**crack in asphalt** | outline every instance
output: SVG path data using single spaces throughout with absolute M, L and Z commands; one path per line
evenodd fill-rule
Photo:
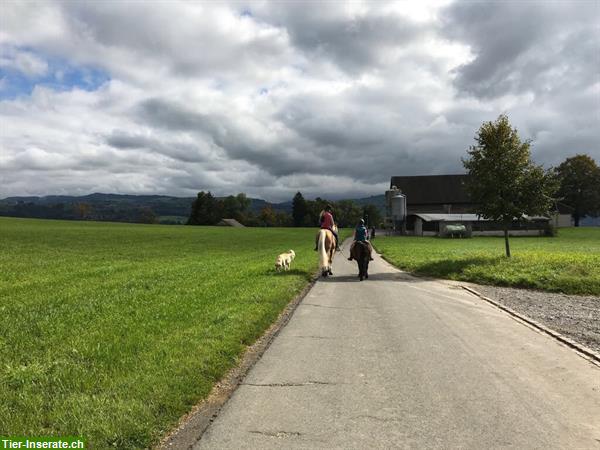
M 325 308 L 332 309 L 336 309 L 357 310 L 362 309 L 371 310 L 376 309 L 378 308 L 370 307 L 340 307 L 323 305 L 308 303 L 301 303 L 300 306 L 311 306 Z
M 240 385 L 252 386 L 259 387 L 295 387 L 315 385 L 336 385 L 341 383 L 326 382 L 322 381 L 316 381 L 312 380 L 307 382 L 297 383 L 267 383 L 263 384 L 257 383 L 240 383 Z
M 301 432 L 287 431 L 280 431 L 272 432 L 256 430 L 250 430 L 247 432 L 254 434 L 258 434 L 270 437 L 281 438 L 297 437 L 301 436 Z
M 292 337 L 297 338 L 301 338 L 320 339 L 335 340 L 341 338 L 331 337 L 322 336 L 308 335 L 297 335 Z
M 353 419 L 367 419 L 376 420 L 382 422 L 398 422 L 402 420 L 398 418 L 389 418 L 370 415 L 360 415 L 358 416 L 353 417 Z

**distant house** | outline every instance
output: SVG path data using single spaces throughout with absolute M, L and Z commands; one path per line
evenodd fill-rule
M 235 219 L 223 219 L 216 225 L 221 226 L 240 227 L 246 227 Z
M 395 176 L 390 179 L 390 193 L 400 192 L 406 199 L 405 213 L 406 219 L 401 225 L 402 229 L 408 234 L 421 235 L 445 235 L 448 226 L 455 225 L 464 225 L 467 231 L 467 235 L 476 234 L 501 234 L 500 224 L 484 219 L 474 213 L 475 204 L 471 200 L 465 188 L 465 182 L 469 175 L 430 175 L 426 176 Z M 547 230 L 551 221 L 550 217 L 529 217 L 527 221 L 514 222 L 511 227 L 511 234 L 538 234 Z M 556 226 L 567 226 L 564 215 L 556 215 L 552 220 Z M 399 224 L 392 218 L 388 216 L 388 223 L 398 229 Z M 387 207 L 388 211 L 393 211 L 391 202 Z M 390 200 L 394 195 L 386 195 Z

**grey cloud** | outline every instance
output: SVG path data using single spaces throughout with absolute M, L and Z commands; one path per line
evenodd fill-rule
M 566 83 L 569 89 L 585 87 L 597 74 L 600 67 L 597 56 L 600 52 L 600 42 L 597 38 L 597 30 L 600 23 L 600 13 L 597 2 L 553 2 L 530 1 L 526 2 L 456 2 L 450 5 L 444 14 L 444 25 L 442 32 L 451 39 L 457 39 L 469 45 L 475 56 L 473 61 L 463 65 L 456 70 L 455 86 L 462 92 L 484 98 L 492 98 L 506 94 L 530 91 L 540 94 L 550 91 L 554 94 Z
M 156 138 L 140 135 L 131 134 L 121 130 L 117 130 L 106 137 L 106 143 L 114 148 L 126 150 L 131 149 L 146 150 L 184 162 L 192 163 L 209 161 L 210 157 L 210 149 L 201 149 L 201 143 L 191 144 L 193 143 L 180 142 L 173 140 L 164 142 Z
M 382 51 L 391 48 L 399 48 L 425 35 L 428 31 L 426 27 L 396 15 L 385 14 L 378 8 L 386 2 L 373 3 L 367 12 L 349 17 L 344 15 L 341 4 L 334 2 L 315 3 L 310 1 L 296 1 L 265 4 L 266 8 L 257 8 L 257 17 L 286 28 L 295 47 L 301 50 L 309 57 L 328 61 L 349 72 L 355 74 L 365 70 L 370 70 L 375 66 L 382 66 L 386 64 Z
M 143 102 L 137 109 L 140 118 L 145 124 L 177 131 L 186 131 L 196 133 L 197 139 L 207 139 L 219 148 L 223 150 L 228 157 L 235 160 L 242 160 L 257 166 L 273 175 L 282 175 L 311 169 L 315 161 L 310 159 L 309 155 L 294 148 L 300 142 L 280 142 L 272 143 L 258 140 L 245 130 L 232 119 L 219 114 L 205 115 L 190 110 L 179 104 L 154 98 Z
M 218 118 L 198 113 L 172 102 L 155 97 L 143 101 L 138 105 L 134 114 L 137 114 L 141 120 L 150 125 L 156 127 L 169 129 L 175 131 L 205 131 L 211 133 L 216 132 Z

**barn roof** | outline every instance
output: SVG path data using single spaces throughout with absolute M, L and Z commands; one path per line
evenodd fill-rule
M 571 214 L 574 212 L 574 208 L 568 205 L 561 202 L 557 202 L 556 205 L 556 210 L 561 214 Z
M 415 204 L 443 204 L 472 203 L 464 187 L 463 183 L 467 179 L 468 175 L 428 175 L 426 176 L 395 176 L 391 177 L 390 187 L 395 186 L 403 192 L 406 196 L 408 205 Z
M 448 222 L 473 222 L 488 221 L 488 219 L 481 217 L 476 214 L 450 214 L 418 213 L 410 214 L 421 218 L 427 222 L 435 222 L 439 221 Z
M 245 226 L 234 219 L 224 218 L 226 219 L 223 219 L 217 224 L 222 226 L 241 227 L 245 227 Z

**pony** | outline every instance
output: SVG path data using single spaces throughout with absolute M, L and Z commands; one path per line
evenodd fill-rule
M 352 258 L 357 261 L 359 272 L 358 276 L 361 282 L 364 278 L 368 279 L 368 269 L 370 258 L 370 250 L 368 244 L 360 241 L 356 241 L 352 249 L 351 254 Z
M 332 232 L 328 229 L 322 229 L 319 231 L 317 247 L 319 256 L 319 268 L 323 277 L 327 277 L 329 275 L 333 275 L 332 266 L 333 257 L 336 249 L 335 238 Z

